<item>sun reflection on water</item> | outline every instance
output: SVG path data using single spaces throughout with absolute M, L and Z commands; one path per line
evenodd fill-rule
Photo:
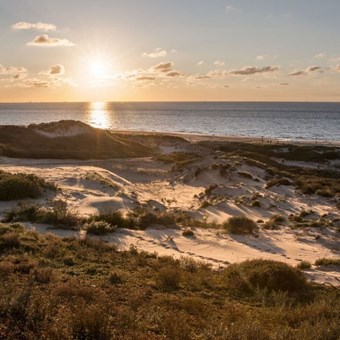
M 91 125 L 98 128 L 107 129 L 110 127 L 110 121 L 107 102 L 90 102 L 89 105 L 88 111 L 89 115 L 89 120 Z

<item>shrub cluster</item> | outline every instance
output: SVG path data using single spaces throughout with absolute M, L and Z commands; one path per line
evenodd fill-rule
M 46 189 L 55 190 L 55 186 L 47 182 L 43 179 L 39 177 L 32 174 L 25 174 L 21 173 L 13 174 L 5 172 L 0 170 L 0 201 L 6 201 L 22 199 L 31 198 L 33 199 L 41 197 L 43 193 Z
M 252 220 L 246 217 L 240 216 L 236 217 L 230 217 L 223 225 L 224 228 L 228 233 L 233 234 L 242 234 L 240 235 L 249 234 L 254 234 L 258 229 L 258 227 L 256 223 Z

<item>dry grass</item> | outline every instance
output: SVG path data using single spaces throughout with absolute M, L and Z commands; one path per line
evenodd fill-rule
M 286 339 L 337 339 L 340 335 L 340 296 L 338 290 L 306 283 L 298 270 L 278 262 L 258 260 L 230 266 L 227 270 L 214 271 L 203 265 L 190 260 L 177 261 L 170 257 L 160 257 L 133 249 L 127 252 L 118 252 L 112 247 L 98 240 L 86 239 L 82 241 L 70 238 L 60 239 L 48 235 L 44 236 L 28 232 L 18 225 L 1 225 L 0 226 L 0 243 L 4 244 L 16 234 L 14 246 L 1 249 L 0 266 L 0 338 L 21 339 L 145 339 L 146 335 L 150 339 L 202 339 L 251 339 L 255 336 L 262 339 L 278 339 L 284 334 Z M 66 257 L 76 259 L 71 267 L 63 262 Z M 52 256 L 45 256 L 47 248 Z

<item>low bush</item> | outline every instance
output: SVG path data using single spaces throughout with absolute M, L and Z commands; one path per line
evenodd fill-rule
M 320 258 L 315 261 L 315 265 L 318 266 L 327 266 L 331 265 L 340 266 L 340 258 Z
M 311 267 L 311 263 L 307 261 L 301 261 L 301 262 L 297 264 L 296 268 L 301 269 L 299 270 L 304 270 L 312 268 Z
M 104 221 L 92 221 L 88 223 L 87 222 L 84 226 L 83 224 L 83 229 L 87 231 L 87 233 L 95 235 L 104 235 L 108 233 L 114 232 L 116 230 L 117 226 L 113 226 L 113 225 L 108 223 Z
M 256 223 L 252 220 L 246 217 L 240 217 L 230 217 L 223 225 L 224 229 L 229 233 L 234 234 L 242 234 L 240 235 L 247 234 L 254 234 L 258 229 L 258 227 Z
M 46 182 L 45 180 L 39 177 L 32 174 L 25 174 L 21 173 L 13 174 L 5 172 L 0 170 L 0 201 L 6 201 L 30 198 L 34 199 L 42 196 L 43 192 L 48 189 L 55 190 L 55 186 Z
M 6 222 L 27 221 L 31 222 L 44 223 L 59 227 L 70 229 L 78 229 L 79 225 L 82 221 L 78 216 L 67 210 L 66 202 L 58 200 L 53 202 L 53 204 L 51 208 L 42 207 L 37 205 L 25 204 L 20 205 L 5 213 L 4 220 Z
M 180 284 L 181 276 L 179 268 L 172 266 L 168 265 L 160 269 L 160 270 L 157 276 L 157 284 L 164 290 L 176 290 L 179 288 Z
M 277 177 L 279 178 L 274 178 L 268 181 L 266 185 L 266 188 L 270 188 L 274 186 L 287 186 L 292 185 L 292 183 L 289 179 L 281 177 Z
M 182 231 L 182 236 L 187 237 L 194 237 L 195 235 L 194 231 L 191 229 L 186 229 Z
M 225 272 L 227 284 L 228 286 L 234 293 L 244 295 L 254 295 L 256 289 L 265 289 L 269 292 L 273 291 L 278 292 L 286 292 L 290 295 L 297 297 L 300 295 L 302 296 L 308 292 L 308 284 L 300 271 L 284 263 L 270 260 L 263 260 L 259 259 L 246 261 L 239 264 L 234 264 L 228 267 Z

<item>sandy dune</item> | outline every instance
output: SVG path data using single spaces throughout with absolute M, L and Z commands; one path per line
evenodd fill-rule
M 182 235 L 183 228 L 179 227 L 151 226 L 144 231 L 120 230 L 103 238 L 107 241 L 115 243 L 120 249 L 128 249 L 132 244 L 141 250 L 178 257 L 188 257 L 211 264 L 215 269 L 232 263 L 255 258 L 273 259 L 295 265 L 303 261 L 313 262 L 321 257 L 335 258 L 340 256 L 340 242 L 339 233 L 333 228 L 314 228 L 292 229 L 288 227 L 289 215 L 313 209 L 310 219 L 328 218 L 338 225 L 340 217 L 333 198 L 299 194 L 293 185 L 266 187 L 266 173 L 264 169 L 243 161 L 241 157 L 225 158 L 218 153 L 202 152 L 202 146 L 195 148 L 194 144 L 164 142 L 158 146 L 163 155 L 170 155 L 176 152 L 195 152 L 201 155 L 199 159 L 174 168 L 174 164 L 160 161 L 151 157 L 127 159 L 81 161 L 77 160 L 41 160 L 0 158 L 0 169 L 10 172 L 33 173 L 57 184 L 59 189 L 54 195 L 33 201 L 39 204 L 49 204 L 50 200 L 59 199 L 65 200 L 70 210 L 84 216 L 92 215 L 111 210 L 118 210 L 127 213 L 141 207 L 154 212 L 166 211 L 190 214 L 193 219 L 222 223 L 230 216 L 246 216 L 254 220 L 268 221 L 272 216 L 280 214 L 287 220 L 274 230 L 268 230 L 261 227 L 258 236 L 233 236 L 225 234 L 222 229 L 205 229 L 193 227 L 195 237 L 186 237 Z M 305 273 L 312 280 L 333 285 L 340 285 L 340 273 L 337 268 L 329 268 L 313 267 Z M 26 224 L 40 232 L 52 232 L 61 236 L 75 235 L 73 231 L 56 230 L 47 226 Z M 17 205 L 17 201 L 0 203 L 0 214 Z M 308 162 L 308 166 L 314 168 L 319 165 Z M 297 165 L 303 167 L 303 162 Z

